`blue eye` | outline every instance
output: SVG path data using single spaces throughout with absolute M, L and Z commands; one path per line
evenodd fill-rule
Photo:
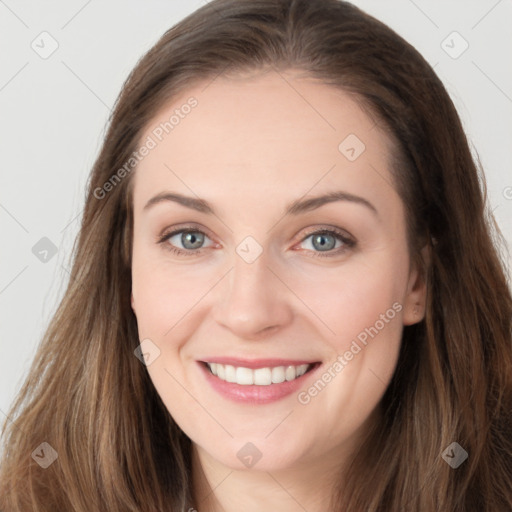
M 331 228 L 314 231 L 301 240 L 302 243 L 311 238 L 311 244 L 314 249 L 308 249 L 314 257 L 333 257 L 345 252 L 356 245 L 355 241 L 343 232 Z M 209 237 L 202 230 L 189 228 L 182 228 L 163 235 L 157 242 L 164 244 L 165 249 L 179 255 L 190 256 L 200 254 L 208 247 L 203 246 L 205 239 Z M 178 237 L 178 241 L 184 248 L 174 246 L 178 242 L 169 243 L 173 237 Z M 336 247 L 337 241 L 342 242 Z
M 331 257 L 339 255 L 345 252 L 356 245 L 355 241 L 342 232 L 334 229 L 325 229 L 311 233 L 302 240 L 302 243 L 311 238 L 311 246 L 315 249 L 312 255 L 315 257 Z M 336 241 L 340 241 L 342 243 L 336 247 Z M 334 252 L 333 249 L 337 249 Z
M 196 254 L 202 252 L 203 247 L 200 246 L 204 243 L 205 237 L 208 238 L 206 234 L 202 231 L 197 229 L 179 229 L 181 230 L 176 230 L 163 236 L 159 241 L 161 243 L 169 241 L 173 238 L 181 235 L 178 239 L 183 246 L 183 249 L 176 247 L 172 244 L 165 244 L 166 249 L 167 249 L 174 253 L 182 255 L 190 255 L 191 252 Z

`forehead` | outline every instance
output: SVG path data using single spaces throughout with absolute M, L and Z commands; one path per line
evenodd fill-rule
M 134 206 L 139 210 L 150 195 L 166 189 L 180 190 L 189 194 L 191 190 L 197 195 L 206 199 L 228 194 L 243 193 L 254 199 L 282 194 L 284 198 L 293 198 L 311 192 L 322 192 L 341 185 L 349 192 L 360 193 L 362 188 L 371 193 L 391 184 L 389 164 L 392 145 L 389 137 L 377 127 L 375 121 L 348 93 L 311 78 L 300 77 L 292 71 L 280 73 L 270 71 L 247 77 L 216 77 L 192 87 L 165 105 L 148 125 L 141 139 L 141 144 L 151 139 L 151 149 L 138 165 L 135 173 Z

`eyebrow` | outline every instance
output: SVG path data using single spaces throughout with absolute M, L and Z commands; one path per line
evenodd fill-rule
M 297 215 L 311 211 L 329 203 L 337 201 L 347 201 L 362 205 L 369 209 L 378 217 L 379 213 L 374 205 L 366 199 L 362 197 L 342 191 L 334 191 L 323 195 L 306 199 L 299 199 L 294 201 L 288 205 L 285 211 L 285 215 Z M 216 215 L 215 211 L 207 201 L 173 192 L 162 192 L 151 198 L 146 204 L 142 210 L 146 210 L 155 205 L 163 202 L 170 201 L 205 214 Z

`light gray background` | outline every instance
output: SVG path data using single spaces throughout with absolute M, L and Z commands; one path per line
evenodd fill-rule
M 69 275 L 71 248 L 79 226 L 87 177 L 100 146 L 107 117 L 124 80 L 140 56 L 152 46 L 164 31 L 206 2 L 200 1 L 53 0 L 42 2 L 18 0 L 0 0 L 0 142 L 1 146 L 0 219 L 2 242 L 0 274 L 1 347 L 0 370 L 0 422 L 8 411 L 15 394 L 24 380 L 37 345 L 64 291 Z M 510 64 L 512 33 L 512 0 L 461 0 L 448 2 L 441 0 L 353 0 L 355 4 L 388 24 L 416 47 L 435 68 L 450 93 L 461 116 L 469 138 L 485 169 L 490 203 L 508 245 L 512 248 L 512 70 Z M 49 238 L 58 249 L 57 254 L 44 264 L 33 254 L 32 247 L 43 237 Z M 52 37 L 58 44 L 57 50 L 44 60 L 30 45 L 42 52 L 51 49 Z M 465 39 L 469 48 L 457 58 L 453 58 L 463 47 Z M 39 36 L 45 30 L 51 36 Z

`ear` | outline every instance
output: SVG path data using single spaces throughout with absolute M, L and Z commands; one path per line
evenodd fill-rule
M 427 244 L 421 251 L 421 264 L 415 263 L 412 266 L 409 278 L 406 297 L 404 301 L 403 322 L 404 325 L 411 325 L 419 322 L 424 318 L 426 309 L 426 297 L 427 293 L 426 276 L 426 272 L 430 264 L 431 259 L 430 248 Z
M 136 312 L 135 309 L 135 303 L 134 299 L 133 292 L 131 292 L 131 307 L 134 313 Z

